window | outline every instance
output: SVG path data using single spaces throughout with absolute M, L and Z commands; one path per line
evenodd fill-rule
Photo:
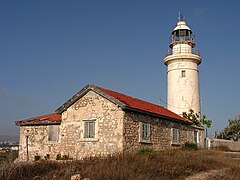
M 194 131 L 194 143 L 198 144 L 199 143 L 198 136 L 198 131 Z
M 95 138 L 95 120 L 91 120 L 91 122 L 89 119 L 88 121 L 84 121 L 84 138 Z
M 56 143 L 59 139 L 59 128 L 60 130 L 59 125 L 49 125 L 48 132 L 48 141 L 56 141 Z
M 172 143 L 179 143 L 179 129 L 175 128 L 172 128 Z
M 143 141 L 147 142 L 145 141 L 150 141 L 150 124 L 148 123 L 141 122 L 140 125 L 140 138 L 141 142 L 145 142 Z
M 186 72 L 187 71 L 183 70 L 181 72 L 181 77 L 186 77 Z

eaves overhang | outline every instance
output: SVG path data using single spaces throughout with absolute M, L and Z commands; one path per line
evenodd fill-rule
M 191 125 L 194 124 L 190 121 L 186 119 L 186 121 L 181 121 L 177 119 L 168 117 L 166 116 L 161 115 L 145 111 L 129 107 L 125 107 L 123 110 L 131 111 L 147 115 L 154 117 L 160 118 L 166 120 L 175 122 L 185 124 Z
M 45 125 L 59 125 L 61 124 L 61 120 L 55 121 L 54 122 L 49 120 L 43 120 L 41 121 L 27 121 L 29 122 L 19 121 L 18 121 L 14 123 L 18 126 L 30 126 Z

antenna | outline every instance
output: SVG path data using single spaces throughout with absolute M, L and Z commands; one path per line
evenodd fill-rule
M 179 10 L 179 17 L 178 18 L 179 22 L 182 21 L 183 21 L 184 17 Z

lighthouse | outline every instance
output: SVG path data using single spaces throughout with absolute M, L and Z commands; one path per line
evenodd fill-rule
M 202 61 L 198 51 L 195 46 L 194 37 L 191 29 L 187 26 L 186 22 L 182 19 L 180 15 L 176 26 L 171 33 L 168 53 L 164 59 L 164 63 L 167 67 L 167 108 L 172 111 L 182 116 L 184 112 L 185 113 L 189 112 L 190 109 L 194 110 L 194 112 L 200 114 L 201 109 L 200 104 L 199 79 L 199 73 L 198 66 Z

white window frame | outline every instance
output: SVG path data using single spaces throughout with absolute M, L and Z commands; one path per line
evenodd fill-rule
M 49 125 L 48 128 L 48 142 L 55 143 L 55 142 L 59 142 L 60 136 L 60 125 Z M 53 133 L 55 134 L 50 134 Z
M 172 144 L 179 144 L 180 140 L 179 142 L 180 136 L 180 132 L 178 128 L 172 128 Z
M 140 128 L 139 134 L 140 142 L 146 143 L 150 143 L 150 123 L 144 122 L 140 122 L 139 125 L 139 130 Z

